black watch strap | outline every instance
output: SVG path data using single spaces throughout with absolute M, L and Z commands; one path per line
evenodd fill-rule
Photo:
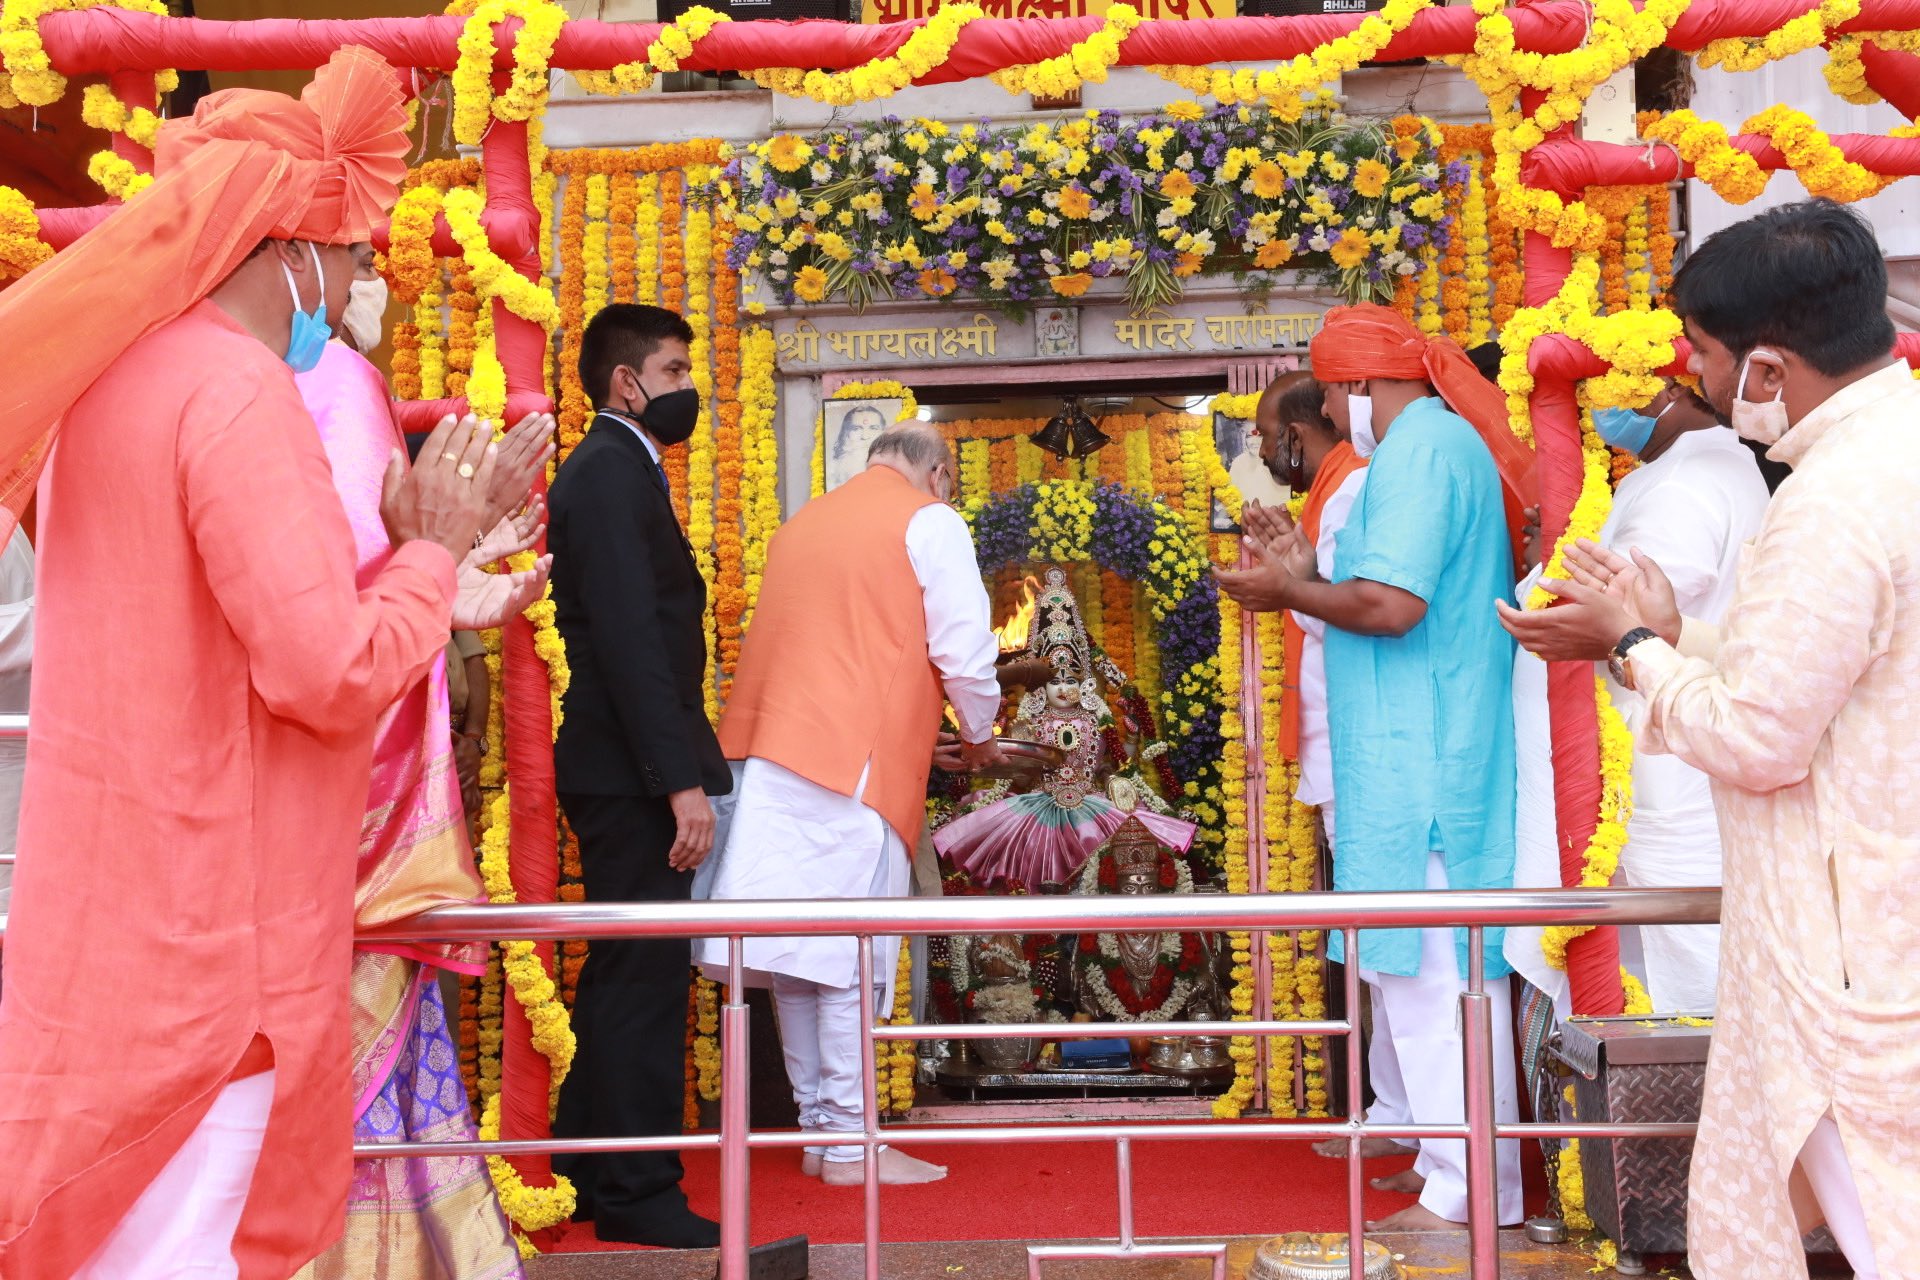
M 1612 651 L 1614 657 L 1624 661 L 1630 650 L 1644 640 L 1656 638 L 1657 633 L 1648 627 L 1636 627 L 1621 637 Z

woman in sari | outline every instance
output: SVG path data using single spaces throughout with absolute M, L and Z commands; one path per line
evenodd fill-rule
M 434 906 L 485 900 L 466 830 L 451 741 L 445 658 L 383 715 L 376 735 L 372 777 L 358 854 L 355 923 L 359 929 L 406 919 Z M 352 978 L 355 1142 L 472 1140 L 476 1134 L 438 975 L 482 973 L 485 944 L 357 944 Z M 299 1273 L 301 1280 L 349 1280 L 371 1276 L 404 1276 L 420 1280 L 499 1280 L 523 1275 L 518 1251 L 482 1157 L 357 1160 L 343 1238 Z M 354 350 L 331 341 L 318 365 L 297 382 L 317 425 L 355 538 L 360 576 L 372 576 L 392 551 L 379 511 L 383 479 L 394 451 L 403 447 L 381 373 Z M 485 574 L 482 566 L 532 544 L 539 534 L 538 500 L 498 526 L 461 566 L 455 627 L 474 630 L 500 625 L 506 575 Z M 551 453 L 527 441 L 551 436 L 551 419 L 527 420 L 503 448 L 498 471 L 515 471 L 508 507 L 520 506 L 533 476 Z

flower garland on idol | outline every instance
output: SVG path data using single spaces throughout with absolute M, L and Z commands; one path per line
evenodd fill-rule
M 1128 121 L 1110 110 L 1014 129 L 896 117 L 752 144 L 729 160 L 720 189 L 741 229 L 730 260 L 738 270 L 762 272 L 781 301 L 818 303 L 837 296 L 859 310 L 881 300 L 973 295 L 1006 305 L 1085 294 L 1099 278 L 1121 279 L 1136 310 L 1166 304 L 1181 295 L 1181 281 L 1203 270 L 1296 268 L 1321 273 L 1349 300 L 1391 297 L 1394 279 L 1417 271 L 1421 251 L 1445 234 L 1444 182 L 1451 176 L 1438 161 L 1439 129 L 1425 121 L 1399 135 L 1380 123 L 1356 123 L 1323 104 L 1290 122 L 1265 109 L 1173 105 L 1163 114 Z
M 1040 563 L 1072 564 L 1090 562 L 1143 585 L 1162 671 L 1180 673 L 1160 699 L 1163 735 L 1172 745 L 1161 759 L 1174 785 L 1163 798 L 1192 811 L 1199 823 L 1196 852 L 1217 866 L 1224 855 L 1224 795 L 1221 784 L 1224 743 L 1221 727 L 1225 699 L 1218 657 L 1221 640 L 1220 600 L 1203 539 L 1195 537 L 1183 516 L 1162 501 L 1109 484 L 1062 480 L 1021 486 L 983 502 L 970 502 L 963 513 L 973 530 L 978 561 L 983 574 Z
M 1224 834 L 1223 860 L 1228 894 L 1250 893 L 1248 809 L 1246 796 L 1247 750 L 1244 720 L 1238 705 L 1230 701 L 1222 707 L 1220 726 L 1222 741 L 1221 785 Z M 1213 1100 L 1212 1109 L 1216 1118 L 1237 1119 L 1255 1096 L 1254 1064 L 1258 1052 L 1253 1036 L 1232 1036 L 1229 1043 L 1229 1057 L 1233 1064 L 1233 1078 L 1227 1090 Z M 1232 954 L 1232 985 L 1229 996 L 1231 1020 L 1241 1022 L 1253 1019 L 1252 934 L 1245 930 L 1228 932 L 1227 938 Z M 1243 614 L 1238 605 L 1223 594 L 1219 604 L 1220 623 L 1219 668 L 1223 675 L 1241 671 Z

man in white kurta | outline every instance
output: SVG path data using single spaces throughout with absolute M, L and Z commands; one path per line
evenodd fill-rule
M 749 746 L 724 850 L 708 891 L 714 899 L 819 899 L 905 897 L 911 888 L 911 840 L 917 838 L 941 698 L 948 704 L 973 766 L 994 755 L 993 726 L 1001 704 L 989 607 L 965 521 L 945 500 L 952 487 L 952 456 L 936 430 L 916 424 L 893 427 L 876 442 L 868 471 L 805 508 L 775 537 L 764 588 L 720 737 L 731 759 L 743 741 Z M 872 1006 L 860 998 L 858 943 L 852 937 L 758 937 L 745 941 L 744 964 L 770 981 L 778 1008 L 784 1053 L 803 1129 L 859 1133 L 864 1125 L 860 1019 L 889 1006 L 900 939 L 875 939 Z M 875 607 L 916 609 L 908 649 L 896 655 L 869 632 L 885 627 L 863 616 L 858 595 L 870 591 L 884 596 Z M 861 1146 L 808 1147 L 806 1168 L 835 1184 L 862 1181 Z M 887 1181 L 927 1181 L 945 1171 L 888 1150 L 881 1172 Z M 797 749 L 778 761 L 794 720 L 814 717 L 836 696 L 852 704 L 812 722 Z M 706 939 L 697 946 L 697 960 L 711 971 L 727 964 L 726 940 Z M 857 777 L 823 781 L 850 747 L 857 750 Z M 929 693 L 934 717 L 923 725 L 899 718 L 914 715 Z M 888 565 L 911 572 L 884 579 Z
M 1683 614 L 1718 625 L 1732 600 L 1739 555 L 1761 525 L 1769 495 L 1751 452 L 1702 399 L 1671 379 L 1642 410 L 1595 415 L 1603 438 L 1640 456 L 1641 465 L 1621 479 L 1599 542 L 1624 555 L 1636 547 L 1665 568 Z M 1675 756 L 1638 750 L 1633 761 L 1633 807 L 1619 864 L 1626 884 L 1637 887 L 1709 887 L 1721 884 L 1721 842 L 1708 775 Z M 1520 742 L 1519 888 L 1561 886 L 1553 803 L 1545 663 L 1523 648 L 1516 652 L 1514 687 L 1516 735 Z M 1630 969 L 1641 969 L 1656 1015 L 1712 1016 L 1719 965 L 1718 924 L 1623 928 L 1623 951 Z M 1541 927 L 1510 929 L 1505 945 L 1506 957 L 1530 982 L 1553 998 L 1561 1018 L 1571 1013 L 1566 972 L 1549 965 L 1541 948 Z M 1645 699 L 1609 680 L 1609 694 L 1629 728 L 1638 730 L 1647 716 Z M 1538 574 L 1517 593 L 1524 600 Z
M 1681 617 L 1660 566 L 1590 547 L 1568 563 L 1577 580 L 1559 589 L 1569 604 L 1503 619 L 1521 642 L 1551 660 L 1590 658 L 1609 648 L 1648 705 L 1640 747 L 1674 754 L 1710 774 L 1725 848 L 1720 997 L 1689 1191 L 1689 1265 L 1700 1280 L 1786 1280 L 1807 1275 L 1800 1234 L 1822 1216 L 1864 1280 L 1920 1277 L 1920 961 L 1920 791 L 1913 783 L 1920 742 L 1920 528 L 1920 394 L 1905 364 L 1891 357 L 1884 259 L 1868 225 L 1843 207 L 1816 201 L 1779 207 L 1715 234 L 1676 279 L 1675 296 L 1706 396 L 1743 435 L 1792 468 L 1742 558 L 1724 628 Z

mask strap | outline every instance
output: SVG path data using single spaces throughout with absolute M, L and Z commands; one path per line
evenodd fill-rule
M 283 275 L 288 285 L 294 308 L 297 313 L 306 313 L 297 285 L 288 266 L 282 260 L 281 264 Z M 319 279 L 321 296 L 320 305 L 324 306 L 325 290 L 324 268 L 311 242 L 306 242 Z
M 1743 360 L 1741 374 L 1735 396 L 1736 401 L 1744 400 L 1744 389 L 1748 374 L 1750 370 L 1753 352 L 1749 352 Z M 1765 402 L 1772 403 L 1781 401 L 1785 395 L 1783 386 L 1776 394 L 1774 402 Z

